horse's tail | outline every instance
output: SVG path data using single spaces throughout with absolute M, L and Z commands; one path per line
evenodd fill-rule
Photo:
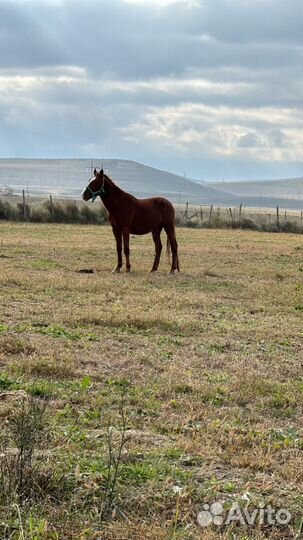
M 169 236 L 167 234 L 167 241 L 166 248 L 166 252 L 169 264 L 171 263 L 171 248 Z

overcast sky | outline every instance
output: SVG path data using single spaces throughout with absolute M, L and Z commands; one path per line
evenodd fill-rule
M 0 157 L 60 157 L 119 158 L 130 159 L 198 179 L 215 180 L 278 178 L 303 176 L 303 97 L 303 4 L 300 0 L 37 0 L 0 0 Z

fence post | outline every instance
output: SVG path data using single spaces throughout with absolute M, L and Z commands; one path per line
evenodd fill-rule
M 231 219 L 232 225 L 233 223 L 233 217 L 232 208 L 229 208 L 229 211 Z
M 242 213 L 242 208 L 243 204 L 241 201 L 239 208 L 239 220 L 241 223 Z
M 203 220 L 203 213 L 202 206 L 200 206 L 200 215 L 201 223 Z
M 50 212 L 53 219 L 54 217 L 54 207 L 53 202 L 52 195 L 49 196 L 50 202 Z
M 23 204 L 22 202 L 23 218 L 25 222 L 27 219 L 26 203 L 25 196 L 25 191 L 23 188 L 22 192 L 22 196 Z
M 277 206 L 277 227 L 280 228 L 280 219 L 279 210 L 279 206 Z
M 184 215 L 184 217 L 188 218 L 188 204 L 190 203 L 186 202 L 186 207 Z
M 211 205 L 210 210 L 209 221 L 209 225 L 213 224 L 212 223 L 213 206 L 214 205 Z

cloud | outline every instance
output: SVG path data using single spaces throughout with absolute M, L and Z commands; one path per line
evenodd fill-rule
M 210 176 L 217 176 L 224 165 L 231 175 L 239 175 L 240 168 L 250 160 L 250 176 L 265 171 L 272 177 L 278 162 L 281 170 L 289 170 L 289 176 L 301 175 L 302 122 L 299 90 L 300 74 L 300 19 L 301 5 L 298 0 L 291 0 L 291 6 L 282 0 L 234 0 L 174 1 L 124 0 L 75 2 L 70 0 L 24 1 L 0 1 L 0 47 L 5 53 L 0 56 L 0 139 L 3 155 L 54 156 L 85 156 L 94 153 L 108 157 L 124 157 L 136 159 L 172 170 L 178 167 L 189 169 L 191 176 L 200 176 L 200 171 L 207 164 Z
M 255 147 L 263 146 L 264 143 L 253 133 L 247 133 L 249 134 L 241 135 L 239 138 L 237 142 L 237 146 L 240 148 L 257 148 Z
M 186 4 L 190 6 L 196 7 L 200 3 L 196 0 L 123 0 L 126 2 L 124 3 L 142 5 L 155 7 L 162 8 L 172 5 L 183 4 L 181 3 Z
M 276 129 L 271 131 L 270 131 L 267 136 L 269 145 L 273 147 L 280 148 L 282 148 L 286 146 L 288 141 L 286 133 L 280 129 Z

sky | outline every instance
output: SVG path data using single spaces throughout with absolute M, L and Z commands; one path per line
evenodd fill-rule
M 282 178 L 303 176 L 303 0 L 0 0 L 0 157 L 60 158 L 129 159 L 199 180 L 210 181 Z

